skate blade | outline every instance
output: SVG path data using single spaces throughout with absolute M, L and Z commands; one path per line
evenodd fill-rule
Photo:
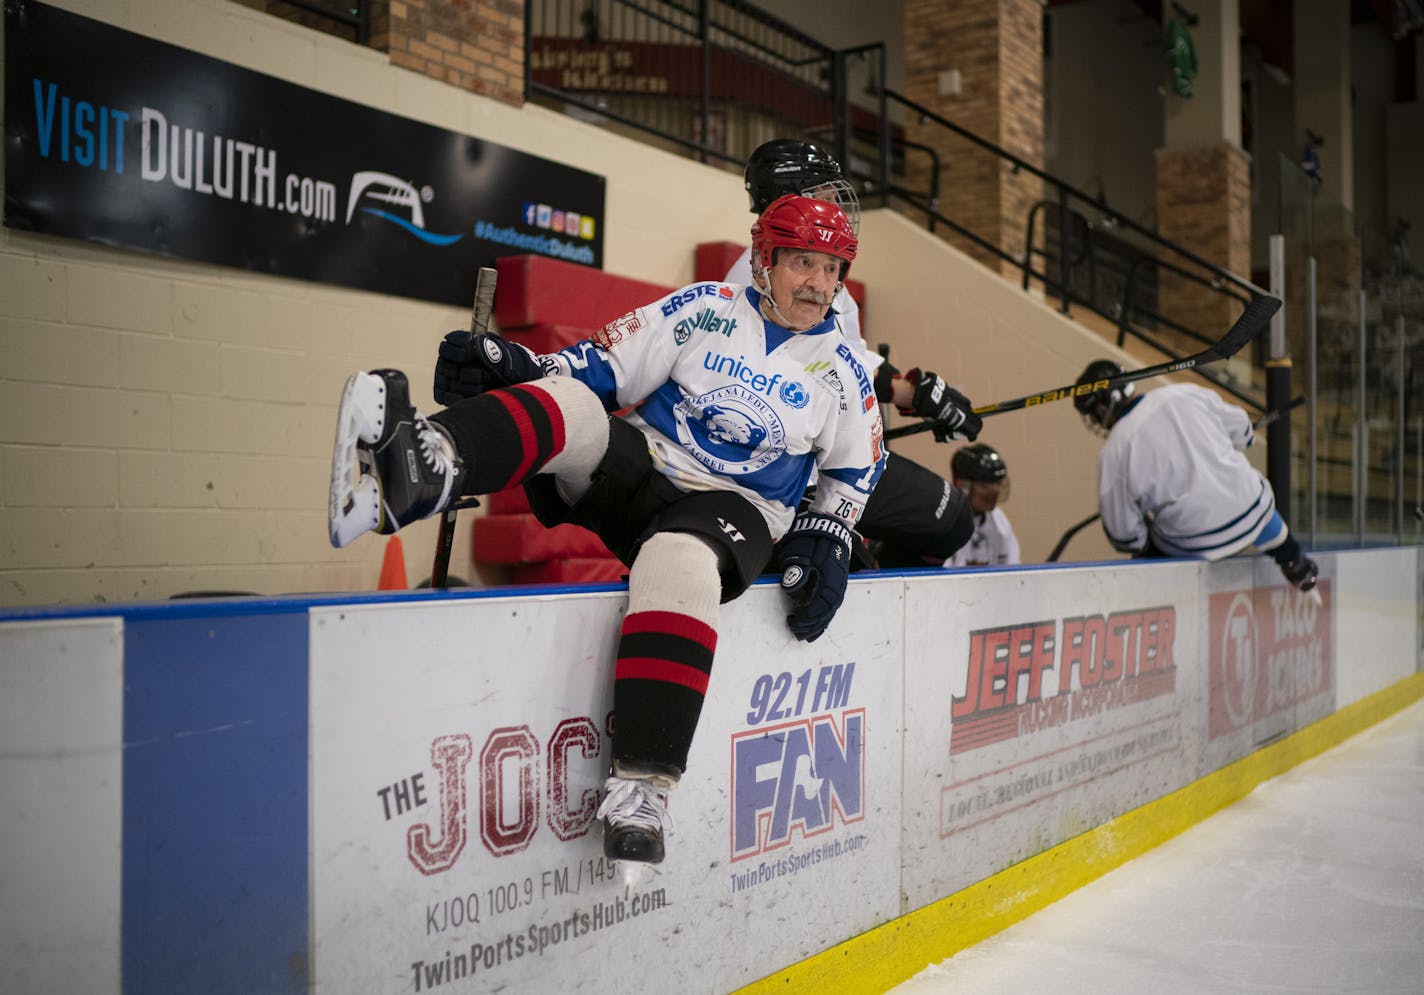
M 649 883 L 659 875 L 658 865 L 638 861 L 618 860 L 616 863 L 621 873 L 625 896 Z
M 379 438 L 384 416 L 384 385 L 378 378 L 362 373 L 355 373 L 347 380 L 339 406 L 331 469 L 328 512 L 330 541 L 335 548 L 342 548 L 362 534 L 380 528 L 382 507 L 379 484 L 366 470 L 357 442 L 374 442 Z
M 1311 601 L 1316 609 L 1323 607 L 1323 599 L 1317 585 L 1302 595 L 1307 599 Z

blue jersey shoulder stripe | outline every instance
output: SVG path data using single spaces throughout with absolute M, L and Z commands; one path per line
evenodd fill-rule
M 617 401 L 617 381 L 607 354 L 592 343 L 586 341 L 560 350 L 558 355 L 564 358 L 570 369 L 571 376 L 589 387 L 601 400 L 606 410 L 613 411 L 623 406 Z

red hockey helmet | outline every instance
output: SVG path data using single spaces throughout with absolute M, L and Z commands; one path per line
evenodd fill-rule
M 754 262 L 763 268 L 771 269 L 775 249 L 809 250 L 829 254 L 842 260 L 840 279 L 844 280 L 858 247 L 857 235 L 844 212 L 834 204 L 788 193 L 772 202 L 753 225 L 751 231 Z

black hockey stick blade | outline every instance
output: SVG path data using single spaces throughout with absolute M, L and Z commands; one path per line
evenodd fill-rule
M 1100 518 L 1099 512 L 1094 514 L 1070 527 L 1063 535 L 1047 557 L 1045 562 L 1056 562 L 1068 544 L 1077 533 Z
M 1146 367 L 1101 380 L 1070 384 L 1042 392 L 973 408 L 974 414 L 984 417 L 1041 405 L 1158 376 L 1165 375 L 1227 359 L 1263 332 L 1281 305 L 1280 298 L 1259 293 L 1249 301 L 1242 313 L 1218 342 L 1191 356 Z M 932 430 L 937 424 L 929 420 L 888 430 L 884 436 L 891 439 Z
M 456 520 L 459 508 L 473 506 L 458 500 L 440 515 L 430 585 L 432 589 L 446 588 L 448 581 L 448 569 L 453 546 Z M 471 320 L 471 334 L 481 334 L 488 330 L 492 314 L 497 276 L 497 269 L 482 266 L 477 273 Z

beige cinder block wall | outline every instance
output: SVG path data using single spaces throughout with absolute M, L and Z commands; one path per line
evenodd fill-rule
M 0 606 L 165 598 L 180 591 L 224 589 L 264 593 L 371 590 L 377 585 L 386 540 L 368 535 L 344 551 L 331 550 L 326 538 L 325 497 L 336 398 L 350 370 L 394 365 L 409 372 L 417 404 L 429 407 L 434 348 L 444 333 L 469 321 L 464 310 L 0 229 Z M 606 268 L 611 273 L 677 286 L 691 280 L 693 246 L 709 240 L 746 241 L 750 219 L 738 174 L 699 165 L 533 106 L 516 109 L 392 66 L 379 54 L 223 0 L 62 0 L 60 7 L 366 105 L 586 168 L 607 177 Z M 936 369 L 982 404 L 1069 382 L 1089 359 L 1115 352 L 1035 299 L 891 211 L 868 211 L 854 274 L 868 284 L 870 341 L 892 343 L 896 363 Z M 1093 512 L 1096 443 L 1066 402 L 989 419 L 984 439 L 1003 449 L 1015 482 L 1008 510 L 1029 560 L 1042 560 L 1065 528 Z M 427 521 L 401 533 L 411 584 L 428 573 L 436 529 Z M 468 560 L 471 513 L 464 513 L 450 569 L 477 583 L 501 583 L 498 571 L 477 572 Z M 896 444 L 900 451 L 946 475 L 952 448 L 922 436 Z M 1064 560 L 1105 559 L 1112 554 L 1094 526 L 1071 543 Z
M 428 407 L 435 346 L 448 329 L 468 326 L 467 311 L 177 260 L 0 228 L 0 605 L 26 605 L 164 598 L 181 591 L 222 589 L 272 593 L 373 590 L 377 584 L 386 540 L 368 535 L 343 552 L 331 549 L 326 538 L 325 497 L 336 399 L 352 369 L 394 365 L 409 372 L 417 404 Z M 746 240 L 750 220 L 739 176 L 681 159 L 536 107 L 516 109 L 390 65 L 386 56 L 223 0 L 61 0 L 57 6 L 148 36 L 383 110 L 579 166 L 607 177 L 605 264 L 607 271 L 675 286 L 691 281 L 693 245 L 706 240 Z M 436 530 L 431 522 L 401 533 L 410 583 L 428 574 Z M 477 580 L 468 558 L 470 512 L 458 532 L 451 572 Z
M 868 284 L 867 323 L 871 345 L 890 343 L 892 361 L 903 370 L 915 366 L 936 371 L 981 406 L 1072 383 L 1091 359 L 1113 357 L 1129 368 L 1142 365 L 1019 288 L 891 210 L 866 211 L 854 273 Z M 1087 430 L 1069 400 L 988 417 L 980 440 L 999 449 L 1009 468 L 1012 487 L 1005 509 L 1020 541 L 1025 562 L 1043 561 L 1067 528 L 1096 512 L 1097 437 Z M 963 442 L 936 444 L 928 433 L 891 442 L 896 451 L 948 477 L 951 455 Z M 1117 558 L 1096 523 L 1077 534 L 1060 558 L 1064 562 Z M 904 423 L 892 415 L 891 425 Z

